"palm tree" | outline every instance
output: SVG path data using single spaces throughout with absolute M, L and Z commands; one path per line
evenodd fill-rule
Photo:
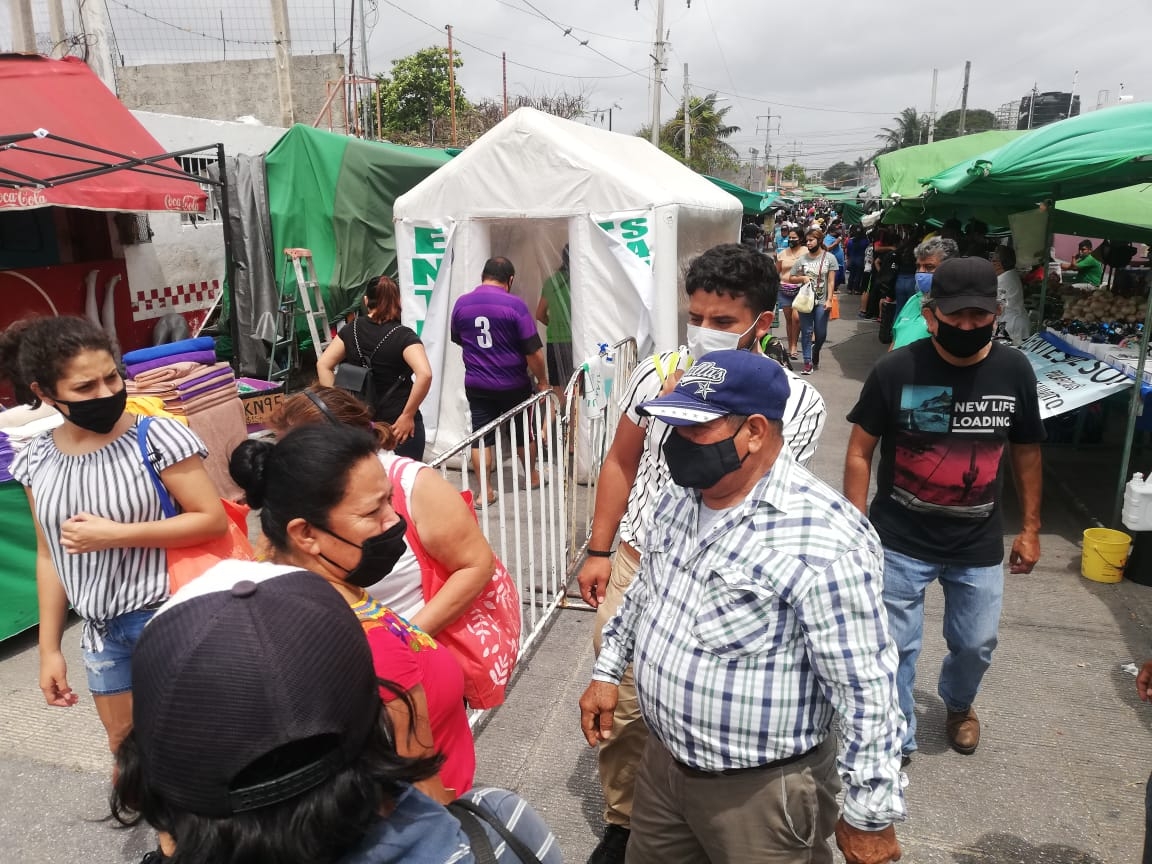
M 674 116 L 661 127 L 661 148 L 700 173 L 712 173 L 720 169 L 731 168 L 738 164 L 739 152 L 724 140 L 740 131 L 740 127 L 726 124 L 725 118 L 732 106 L 719 107 L 717 93 L 711 93 L 703 97 L 690 96 L 688 107 L 691 127 L 691 160 L 684 160 L 684 106 L 682 101 Z M 636 133 L 641 137 L 649 137 L 651 126 L 645 126 Z
M 914 106 L 903 109 L 893 120 L 894 126 L 882 128 L 879 134 L 875 136 L 883 145 L 873 156 L 877 156 L 910 146 L 925 143 L 928 124 L 928 116 L 919 114 Z

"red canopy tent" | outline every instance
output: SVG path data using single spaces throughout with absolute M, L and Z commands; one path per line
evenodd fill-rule
M 203 212 L 208 198 L 197 180 L 182 170 L 173 157 L 185 153 L 167 153 L 84 62 L 74 57 L 56 60 L 38 55 L 0 55 L 0 210 L 25 209 L 53 206 L 124 212 L 164 211 Z

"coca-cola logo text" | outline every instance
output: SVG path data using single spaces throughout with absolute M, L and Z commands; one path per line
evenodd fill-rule
M 47 197 L 42 190 L 22 187 L 15 189 L 0 189 L 0 208 L 31 208 L 45 206 L 49 203 Z
M 167 210 L 183 212 L 199 212 L 201 209 L 201 200 L 200 196 L 189 194 L 181 196 L 167 194 L 164 199 L 164 205 Z

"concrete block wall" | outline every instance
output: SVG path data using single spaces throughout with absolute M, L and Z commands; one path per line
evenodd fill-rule
M 116 73 L 119 99 L 129 108 L 160 113 L 230 121 L 249 114 L 268 126 L 282 126 L 275 63 L 274 59 L 254 59 L 119 67 Z M 312 125 L 327 99 L 327 81 L 337 82 L 344 73 L 345 57 L 339 54 L 292 56 L 291 61 L 295 121 Z M 336 97 L 333 101 L 333 125 L 343 127 L 343 101 Z

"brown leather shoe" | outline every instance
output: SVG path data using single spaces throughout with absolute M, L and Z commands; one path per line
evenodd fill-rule
M 970 707 L 965 711 L 947 711 L 946 730 L 951 747 L 956 751 L 965 755 L 969 755 L 975 752 L 979 744 L 980 738 L 980 724 L 974 709 Z

